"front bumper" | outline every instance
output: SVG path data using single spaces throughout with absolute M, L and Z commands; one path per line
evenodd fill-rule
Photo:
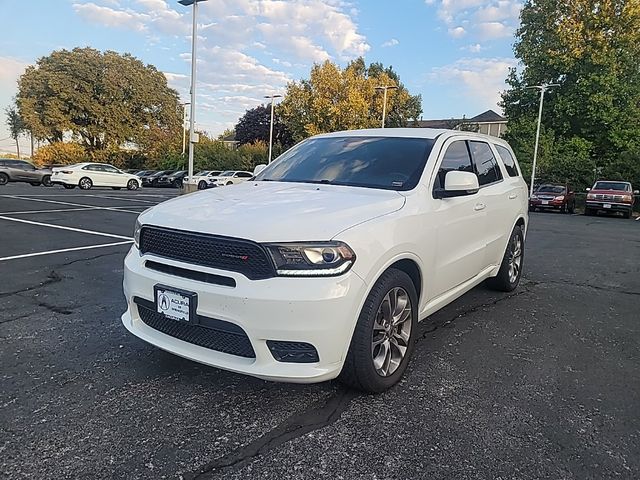
M 279 277 L 263 280 L 250 280 L 240 274 L 182 263 L 149 255 L 141 256 L 133 246 L 125 260 L 124 288 L 128 309 L 122 316 L 122 322 L 130 332 L 149 343 L 180 356 L 208 365 L 269 380 L 305 383 L 319 382 L 335 378 L 341 371 L 358 315 L 366 293 L 366 284 L 352 270 L 341 277 L 317 278 L 291 278 Z M 256 358 L 245 358 L 198 346 L 158 331 L 142 322 L 134 297 L 154 301 L 154 286 L 158 284 L 197 293 L 197 314 L 235 324 L 243 329 L 250 341 Z M 268 340 L 310 343 L 317 350 L 319 361 L 314 363 L 290 363 L 277 361 L 267 346 Z M 174 266 L 233 278 L 237 286 L 231 287 L 201 282 L 148 269 L 144 264 L 148 260 Z
M 530 200 L 529 203 L 530 208 L 562 208 L 562 206 L 566 203 L 562 201 L 548 200 L 550 201 L 534 200 Z M 542 202 L 547 202 L 545 203 Z
M 624 203 L 618 203 L 602 201 L 598 201 L 586 200 L 586 207 L 588 208 L 602 210 L 607 211 L 628 212 L 632 211 L 632 205 Z

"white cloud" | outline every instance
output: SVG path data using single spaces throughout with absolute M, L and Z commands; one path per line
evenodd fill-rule
M 471 44 L 461 48 L 461 50 L 465 50 L 470 52 L 473 53 L 478 53 L 484 48 L 478 43 L 474 44 Z
M 488 40 L 512 36 L 519 22 L 519 16 L 522 5 L 522 0 L 429 0 L 424 3 L 433 6 L 437 6 L 437 13 L 442 22 L 447 26 L 449 35 L 455 38 L 465 36 L 474 40 Z
M 397 39 L 393 38 L 391 38 L 391 39 L 381 44 L 383 45 L 380 46 L 385 47 L 392 47 L 397 45 L 400 43 Z
M 196 116 L 202 127 L 209 129 L 235 122 L 248 106 L 255 106 L 262 102 L 264 93 L 282 92 L 300 68 L 309 68 L 313 62 L 321 62 L 328 59 L 344 61 L 366 53 L 370 47 L 355 20 L 358 13 L 351 2 L 342 0 L 216 0 L 199 3 L 198 94 L 207 100 L 201 104 L 204 114 Z M 164 36 L 171 35 L 184 44 L 186 50 L 191 31 L 191 9 L 183 7 L 173 0 L 96 0 L 87 3 L 76 0 L 72 7 L 80 17 L 91 23 L 141 32 L 150 45 L 163 44 Z M 184 72 L 165 73 L 170 85 L 177 89 L 185 101 L 188 95 L 190 52 L 177 55 L 185 61 Z
M 456 38 L 460 38 L 466 34 L 466 32 L 464 28 L 460 26 L 456 26 L 458 27 L 448 29 L 448 32 L 451 37 Z
M 446 84 L 455 88 L 460 87 L 469 99 L 469 104 L 477 108 L 489 108 L 496 109 L 500 98 L 500 94 L 506 87 L 505 81 L 510 67 L 514 67 L 516 63 L 515 59 L 507 58 L 462 58 L 450 64 L 432 69 L 428 77 L 431 82 L 439 84 Z

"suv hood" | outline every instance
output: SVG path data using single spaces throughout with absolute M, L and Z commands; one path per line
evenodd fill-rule
M 294 241 L 317 241 L 330 240 L 338 233 L 357 224 L 402 209 L 406 198 L 395 191 L 341 186 L 275 182 L 245 182 L 238 185 L 198 192 L 173 199 L 153 207 L 142 214 L 140 220 L 142 224 L 150 224 L 175 229 L 243 238 L 261 242 Z

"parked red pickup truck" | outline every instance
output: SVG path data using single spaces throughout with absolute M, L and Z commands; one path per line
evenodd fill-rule
M 630 218 L 633 210 L 634 195 L 640 193 L 636 190 L 634 192 L 629 182 L 615 181 L 597 181 L 591 189 L 587 189 L 588 193 L 586 198 L 585 215 L 597 215 L 598 211 L 617 212 L 621 212 L 625 218 Z

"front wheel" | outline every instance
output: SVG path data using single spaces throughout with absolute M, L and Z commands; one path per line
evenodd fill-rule
M 132 179 L 128 181 L 127 185 L 127 189 L 130 190 L 137 190 L 139 187 L 139 185 L 137 181 L 133 179 Z
M 203 190 L 207 188 L 207 183 L 204 181 L 200 181 L 198 184 L 198 190 Z
M 0 173 L 0 185 L 5 185 L 8 183 L 9 179 L 8 175 L 4 173 Z
M 51 181 L 51 177 L 50 175 L 46 175 L 42 177 L 42 185 L 46 187 L 50 187 L 53 185 Z
M 630 219 L 632 215 L 632 211 L 631 209 L 624 212 L 623 213 L 623 217 L 626 219 Z
M 569 206 L 568 210 L 570 214 L 574 214 L 575 212 L 575 203 L 571 203 Z
M 390 388 L 401 379 L 406 369 L 414 348 L 417 329 L 417 293 L 411 278 L 403 271 L 391 268 L 380 277 L 369 294 L 359 316 L 351 341 L 347 356 L 340 377 L 340 381 L 353 388 L 372 393 L 382 392 Z
M 92 188 L 93 184 L 91 179 L 87 177 L 84 177 L 80 179 L 79 184 L 80 189 L 84 190 L 88 190 Z
M 494 277 L 487 280 L 487 285 L 492 289 L 505 292 L 511 292 L 517 287 L 521 279 L 524 256 L 524 236 L 520 226 L 515 226 L 510 237 L 498 274 Z
M 227 186 L 231 185 L 234 183 L 230 181 L 226 183 Z

